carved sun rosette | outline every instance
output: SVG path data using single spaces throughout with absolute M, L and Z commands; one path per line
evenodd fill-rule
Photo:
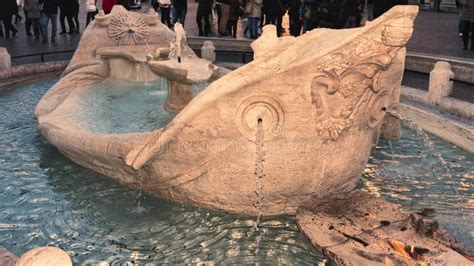
M 110 38 L 114 40 L 120 45 L 128 45 L 145 44 L 149 34 L 149 27 L 145 19 L 140 15 L 135 13 L 127 12 L 120 12 L 113 16 L 108 27 L 108 33 Z
M 373 105 L 383 105 L 383 102 L 388 101 L 387 92 L 379 93 L 380 88 L 378 79 L 381 71 L 387 69 L 392 63 L 397 54 L 400 47 L 391 47 L 365 37 L 360 36 L 353 42 L 344 46 L 338 52 L 323 57 L 318 66 L 319 73 L 313 77 L 311 88 L 311 99 L 314 106 L 317 120 L 316 128 L 321 138 L 337 141 L 342 133 L 353 125 L 355 118 L 354 114 L 359 111 L 369 113 L 360 115 L 367 116 L 367 127 L 376 127 L 376 120 L 380 119 L 380 110 L 374 110 Z

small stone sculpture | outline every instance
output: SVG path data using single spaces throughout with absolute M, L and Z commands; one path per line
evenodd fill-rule
M 215 48 L 213 43 L 211 42 L 213 41 L 204 41 L 203 45 L 201 49 L 201 58 L 205 59 L 211 62 L 215 62 L 216 58 Z

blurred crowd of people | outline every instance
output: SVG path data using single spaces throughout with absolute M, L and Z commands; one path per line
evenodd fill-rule
M 361 25 L 364 10 L 367 10 L 367 20 L 375 19 L 394 6 L 408 4 L 408 0 L 195 0 L 198 4 L 196 16 L 196 22 L 200 36 L 208 36 L 214 30 L 212 24 L 218 24 L 214 32 L 220 36 L 237 37 L 237 26 L 240 19 L 242 23 L 244 37 L 255 39 L 260 35 L 263 25 L 272 24 L 277 27 L 277 33 L 280 37 L 286 29 L 288 34 L 296 36 L 319 27 L 336 29 L 357 27 Z M 78 0 L 1 0 L 0 17 L 0 37 L 9 38 L 16 35 L 18 31 L 14 25 L 25 19 L 25 25 L 26 35 L 48 42 L 54 42 L 57 34 L 58 18 L 61 30 L 58 34 L 75 34 L 80 33 L 79 13 L 80 5 Z M 188 0 L 149 0 L 152 7 L 160 14 L 162 23 L 170 27 L 179 22 L 184 25 L 186 19 Z M 464 49 L 474 50 L 474 0 L 455 0 L 461 11 L 461 20 L 459 26 L 459 32 L 463 39 Z M 102 0 L 102 8 L 107 15 L 114 5 L 121 5 L 129 10 L 137 0 Z M 98 12 L 97 0 L 84 0 L 87 14 L 86 25 L 90 23 Z M 282 27 L 283 17 L 288 14 L 289 30 Z M 48 29 L 51 22 L 51 34 L 48 34 Z
M 48 40 L 48 27 L 50 22 L 52 31 L 50 37 L 50 42 L 55 42 L 55 38 L 57 33 L 57 29 L 58 13 L 61 29 L 60 34 L 70 33 L 69 34 L 79 33 L 80 26 L 78 17 L 79 13 L 79 4 L 78 0 L 1 0 L 4 1 L 0 10 L 0 18 L 3 23 L 3 28 L 0 24 L 0 37 L 4 37 L 8 38 L 16 36 L 18 31 L 13 24 L 13 17 L 15 17 L 15 25 L 23 19 L 20 13 L 23 11 L 25 22 L 25 28 L 27 36 L 33 36 L 37 39 L 41 39 L 46 43 Z M 88 0 L 88 4 L 94 5 L 94 12 L 98 12 L 95 6 L 95 0 Z M 65 21 L 67 21 L 68 27 L 67 29 Z
M 289 30 L 291 35 L 296 36 L 318 27 L 333 28 L 347 28 L 360 26 L 363 12 L 365 8 L 365 0 L 217 0 L 196 0 L 199 4 L 196 19 L 199 30 L 199 35 L 207 36 L 210 32 L 211 19 L 217 16 L 218 32 L 219 36 L 229 36 L 236 37 L 237 20 L 244 22 L 244 36 L 251 38 L 258 38 L 259 29 L 264 25 L 272 24 L 277 26 L 277 32 L 280 36 L 284 30 L 282 26 L 283 16 L 287 13 L 289 17 Z M 408 4 L 408 0 L 367 0 L 367 8 L 370 12 L 369 19 L 376 18 L 395 5 L 404 4 Z
M 80 33 L 80 26 L 79 17 L 80 5 L 79 0 L 2 0 L 0 11 L 0 37 L 4 37 L 8 38 L 16 36 L 18 29 L 15 28 L 14 24 L 18 24 L 21 20 L 25 19 L 25 28 L 27 36 L 34 36 L 35 39 L 41 39 L 45 42 L 55 42 L 58 29 L 58 18 L 61 30 L 58 34 L 76 34 Z M 109 13 L 114 5 L 122 5 L 129 10 L 132 7 L 134 0 L 102 0 L 102 9 L 104 9 L 105 13 Z M 86 26 L 91 22 L 98 13 L 97 0 L 85 0 L 85 9 L 87 13 Z M 51 23 L 51 34 L 47 31 Z

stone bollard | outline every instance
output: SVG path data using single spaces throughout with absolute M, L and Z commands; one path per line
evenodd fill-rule
M 212 62 L 215 62 L 216 58 L 215 48 L 212 41 L 204 41 L 203 45 L 201 48 L 201 58 L 208 60 Z
M 440 98 L 452 95 L 453 85 L 453 81 L 451 80 L 454 76 L 454 73 L 452 72 L 450 64 L 448 62 L 440 61 L 435 64 L 434 69 L 430 73 L 429 84 L 428 97 L 428 101 L 432 104 L 437 104 Z
M 22 255 L 18 261 L 17 260 L 16 266 L 73 266 L 72 261 L 68 253 L 67 253 L 61 249 L 56 247 L 52 247 L 48 246 L 49 247 L 43 247 L 35 248 L 29 251 Z
M 3 78 L 7 78 L 11 76 L 12 74 L 12 68 L 11 61 L 11 57 L 6 48 L 2 47 L 0 47 L 0 79 Z

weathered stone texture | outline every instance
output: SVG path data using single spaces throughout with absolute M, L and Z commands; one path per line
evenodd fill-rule
M 196 97 L 164 128 L 150 132 L 127 134 L 96 134 L 79 127 L 75 117 L 65 117 L 64 113 L 79 107 L 81 88 L 110 77 L 110 67 L 107 59 L 97 54 L 97 49 L 105 47 L 119 47 L 119 32 L 128 44 L 119 48 L 125 50 L 143 44 L 141 40 L 146 39 L 147 45 L 166 45 L 176 40 L 176 35 L 159 22 L 156 15 L 144 15 L 143 19 L 121 14 L 119 19 L 113 18 L 120 12 L 127 12 L 117 7 L 108 15 L 98 15 L 92 25 L 85 32 L 75 55 L 60 81 L 45 95 L 37 107 L 38 129 L 42 136 L 73 161 L 130 186 L 141 187 L 149 193 L 177 201 L 214 209 L 238 213 L 255 214 L 261 212 L 265 215 L 292 213 L 315 195 L 322 196 L 332 193 L 344 193 L 353 190 L 368 160 L 374 136 L 378 135 L 385 114 L 383 108 L 395 103 L 403 71 L 404 46 L 413 32 L 413 22 L 418 10 L 416 6 L 397 6 L 365 27 L 341 30 L 317 29 L 297 38 L 291 37 L 277 38 L 271 26 L 265 28 L 265 34 L 252 45 L 255 50 L 256 60 L 216 80 Z M 172 62 L 163 64 L 159 55 L 147 56 L 148 67 L 156 74 L 164 76 L 174 73 L 168 78 L 184 84 L 194 80 L 191 68 L 172 66 Z M 255 166 L 258 162 L 265 174 L 259 180 L 264 189 L 258 210 L 255 204 L 257 200 Z M 209 73 L 211 80 L 219 77 L 223 72 L 206 62 L 199 71 Z M 108 28 L 111 23 L 118 23 L 127 30 L 123 33 L 115 29 L 111 37 Z M 192 50 L 182 46 L 183 57 L 196 58 Z M 261 144 L 256 146 L 257 130 L 260 126 Z M 175 57 L 175 47 L 168 52 Z M 129 26 L 130 21 L 137 23 Z

